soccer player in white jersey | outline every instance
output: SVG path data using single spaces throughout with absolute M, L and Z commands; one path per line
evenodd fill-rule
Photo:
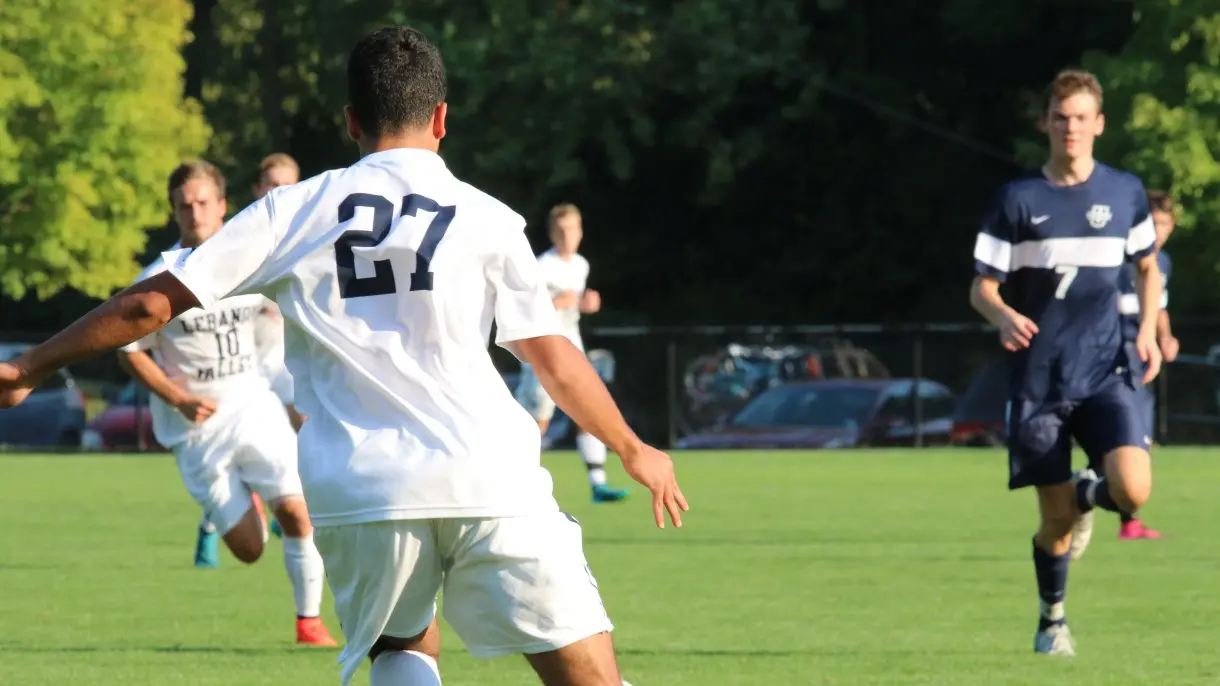
M 186 489 L 204 510 L 205 521 L 214 525 L 232 553 L 241 561 L 252 564 L 262 556 L 266 536 L 262 517 L 254 506 L 252 495 L 260 492 L 284 529 L 284 561 L 293 589 L 298 643 L 325 646 L 337 645 L 320 619 L 324 577 L 322 561 L 312 540 L 312 530 L 297 472 L 296 439 L 284 409 L 258 366 L 253 327 L 266 298 L 253 293 L 214 299 L 202 306 L 181 310 L 167 326 L 123 346 L 118 357 L 129 373 L 152 392 L 151 405 L 154 432 L 159 442 L 173 450 Z M 224 179 L 213 165 L 200 161 L 179 165 L 168 179 L 169 197 L 180 232 L 179 248 L 194 249 L 212 239 L 222 226 L 225 212 Z M 136 281 L 140 283 L 172 267 L 161 257 L 146 268 Z
M 553 247 L 538 256 L 539 270 L 558 315 L 565 336 L 582 352 L 584 347 L 579 327 L 580 315 L 597 313 L 601 306 L 600 293 L 586 287 L 589 274 L 589 263 L 577 252 L 583 236 L 582 217 L 577 207 L 569 202 L 553 207 L 548 216 L 548 228 Z M 585 463 L 595 503 L 620 501 L 626 497 L 628 491 L 608 486 L 605 466 L 607 451 L 605 445 L 594 436 L 582 429 L 576 437 L 577 448 Z M 556 406 L 541 384 L 529 364 L 522 364 L 520 381 L 516 390 L 516 398 L 537 421 L 541 435 L 545 435 Z
M 370 686 L 437 686 L 435 600 L 443 587 L 445 617 L 474 656 L 522 654 L 547 686 L 618 686 L 621 682 L 610 634 L 612 627 L 583 552 L 581 526 L 558 509 L 549 473 L 541 466 L 538 428 L 503 383 L 486 348 L 494 320 L 497 343 L 530 364 L 561 409 L 618 454 L 628 474 L 651 491 L 653 519 L 662 528 L 666 513 L 677 527 L 687 506 L 668 456 L 643 443 L 627 426 L 600 378 L 583 355 L 564 335 L 517 212 L 453 176 L 437 153 L 447 114 L 445 73 L 438 50 L 414 29 L 381 28 L 358 42 L 349 59 L 347 129 L 362 153 L 357 163 L 272 192 L 234 217 L 217 235 L 197 248 L 167 255 L 172 268 L 121 292 L 57 335 L 0 368 L 0 408 L 14 406 L 54 370 L 101 351 L 141 339 L 190 309 L 246 293 L 261 292 L 275 298 L 288 322 L 285 351 L 297 405 L 308 418 L 301 430 L 299 471 L 346 643 L 340 659 L 346 684 L 367 655 L 372 659 Z
M 271 384 L 272 389 L 284 405 L 294 431 L 298 431 L 303 420 L 292 402 L 292 381 L 283 360 L 283 320 L 275 303 L 264 298 L 264 304 L 255 320 L 255 346 L 261 371 Z M 251 187 L 254 198 L 259 200 L 272 189 L 282 185 L 290 185 L 299 182 L 299 166 L 291 156 L 283 153 L 273 153 L 262 160 L 259 166 L 257 180 Z M 218 535 L 215 525 L 206 519 L 206 515 L 199 525 L 195 550 L 195 566 L 202 568 L 213 568 L 219 566 Z M 264 519 L 270 519 L 269 531 L 277 537 L 282 537 L 283 530 L 273 515 L 266 515 L 258 493 L 251 493 L 254 505 Z
M 293 400 L 292 378 L 284 362 L 284 321 L 277 305 L 267 299 L 255 325 L 256 348 L 259 355 L 259 362 L 263 375 L 270 381 L 272 389 L 284 405 L 294 431 L 299 431 L 304 419 L 296 409 Z M 258 201 L 275 188 L 300 182 L 299 164 L 289 154 L 276 152 L 266 156 L 259 165 L 257 181 L 252 185 L 253 198 Z M 269 528 L 271 533 L 282 538 L 282 527 L 272 514 Z
M 273 390 L 284 404 L 295 430 L 299 431 L 303 418 L 296 409 L 293 402 L 292 379 L 284 362 L 284 322 L 278 307 L 273 301 L 266 301 L 262 316 L 256 320 L 256 337 L 262 371 L 271 383 Z M 252 189 L 255 200 L 259 200 L 276 187 L 297 184 L 300 179 L 299 165 L 292 157 L 284 153 L 274 153 L 264 158 L 260 164 L 258 178 Z

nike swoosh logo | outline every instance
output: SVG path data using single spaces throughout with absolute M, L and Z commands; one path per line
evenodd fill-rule
M 1035 225 L 1041 224 L 1050 218 L 1049 215 L 1044 215 L 1031 218 L 1031 223 Z

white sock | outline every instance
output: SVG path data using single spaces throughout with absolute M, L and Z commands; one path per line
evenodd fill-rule
M 430 656 L 414 651 L 386 651 L 377 656 L 372 665 L 370 672 L 370 686 L 441 686 L 441 680 L 437 663 Z
M 315 617 L 320 616 L 324 583 L 324 571 L 323 562 L 313 542 L 312 534 L 303 538 L 292 538 L 285 536 L 283 540 L 283 546 L 285 566 L 292 584 L 297 616 L 302 617 Z
M 591 485 L 595 487 L 607 484 L 606 472 L 604 468 L 607 458 L 607 451 L 606 446 L 593 436 L 585 432 L 580 432 L 576 438 L 576 443 L 578 450 L 586 465 Z
M 217 529 L 213 523 L 209 520 L 205 514 L 202 519 L 200 525 L 201 530 L 207 533 L 215 533 Z

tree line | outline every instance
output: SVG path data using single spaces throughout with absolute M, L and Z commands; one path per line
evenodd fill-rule
M 259 159 L 276 150 L 294 155 L 306 175 L 352 163 L 357 151 L 343 136 L 344 68 L 349 48 L 366 30 L 389 22 L 415 25 L 440 45 L 449 69 L 451 114 L 442 154 L 456 174 L 502 199 L 526 216 L 536 249 L 545 247 L 545 211 L 557 201 L 575 202 L 584 212 L 593 286 L 606 298 L 601 323 L 809 323 L 964 319 L 974 233 L 979 215 L 1000 184 L 1043 155 L 1044 143 L 1034 126 L 1045 84 L 1065 65 L 1093 68 L 1106 86 L 1107 127 L 1098 157 L 1138 173 L 1149 187 L 1170 188 L 1182 201 L 1181 229 L 1173 240 L 1175 309 L 1206 313 L 1220 249 L 1214 240 L 1220 83 L 1220 10 L 1202 0 L 1099 2 L 952 0 L 677 0 L 673 2 L 550 0 L 411 1 L 247 0 L 128 0 L 123 3 L 0 3 L 0 304 L 5 329 L 52 329 L 135 277 L 137 266 L 173 241 L 163 179 L 179 160 L 203 155 L 228 173 L 231 211 L 244 207 Z

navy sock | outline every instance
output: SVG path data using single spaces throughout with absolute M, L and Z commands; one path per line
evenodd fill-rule
M 1038 630 L 1043 631 L 1050 626 L 1066 622 L 1064 603 L 1070 557 L 1070 553 L 1055 556 L 1039 548 L 1035 540 L 1033 547 L 1033 558 L 1041 606 L 1041 610 Z
M 1131 513 L 1124 512 L 1120 512 L 1120 521 L 1124 524 L 1128 523 L 1135 520 L 1135 515 Z
M 1082 479 L 1076 485 L 1076 499 L 1078 507 L 1083 511 L 1087 512 L 1095 506 L 1108 511 L 1122 514 L 1123 510 L 1118 506 L 1110 495 L 1106 479 L 1104 477 L 1094 480 Z

